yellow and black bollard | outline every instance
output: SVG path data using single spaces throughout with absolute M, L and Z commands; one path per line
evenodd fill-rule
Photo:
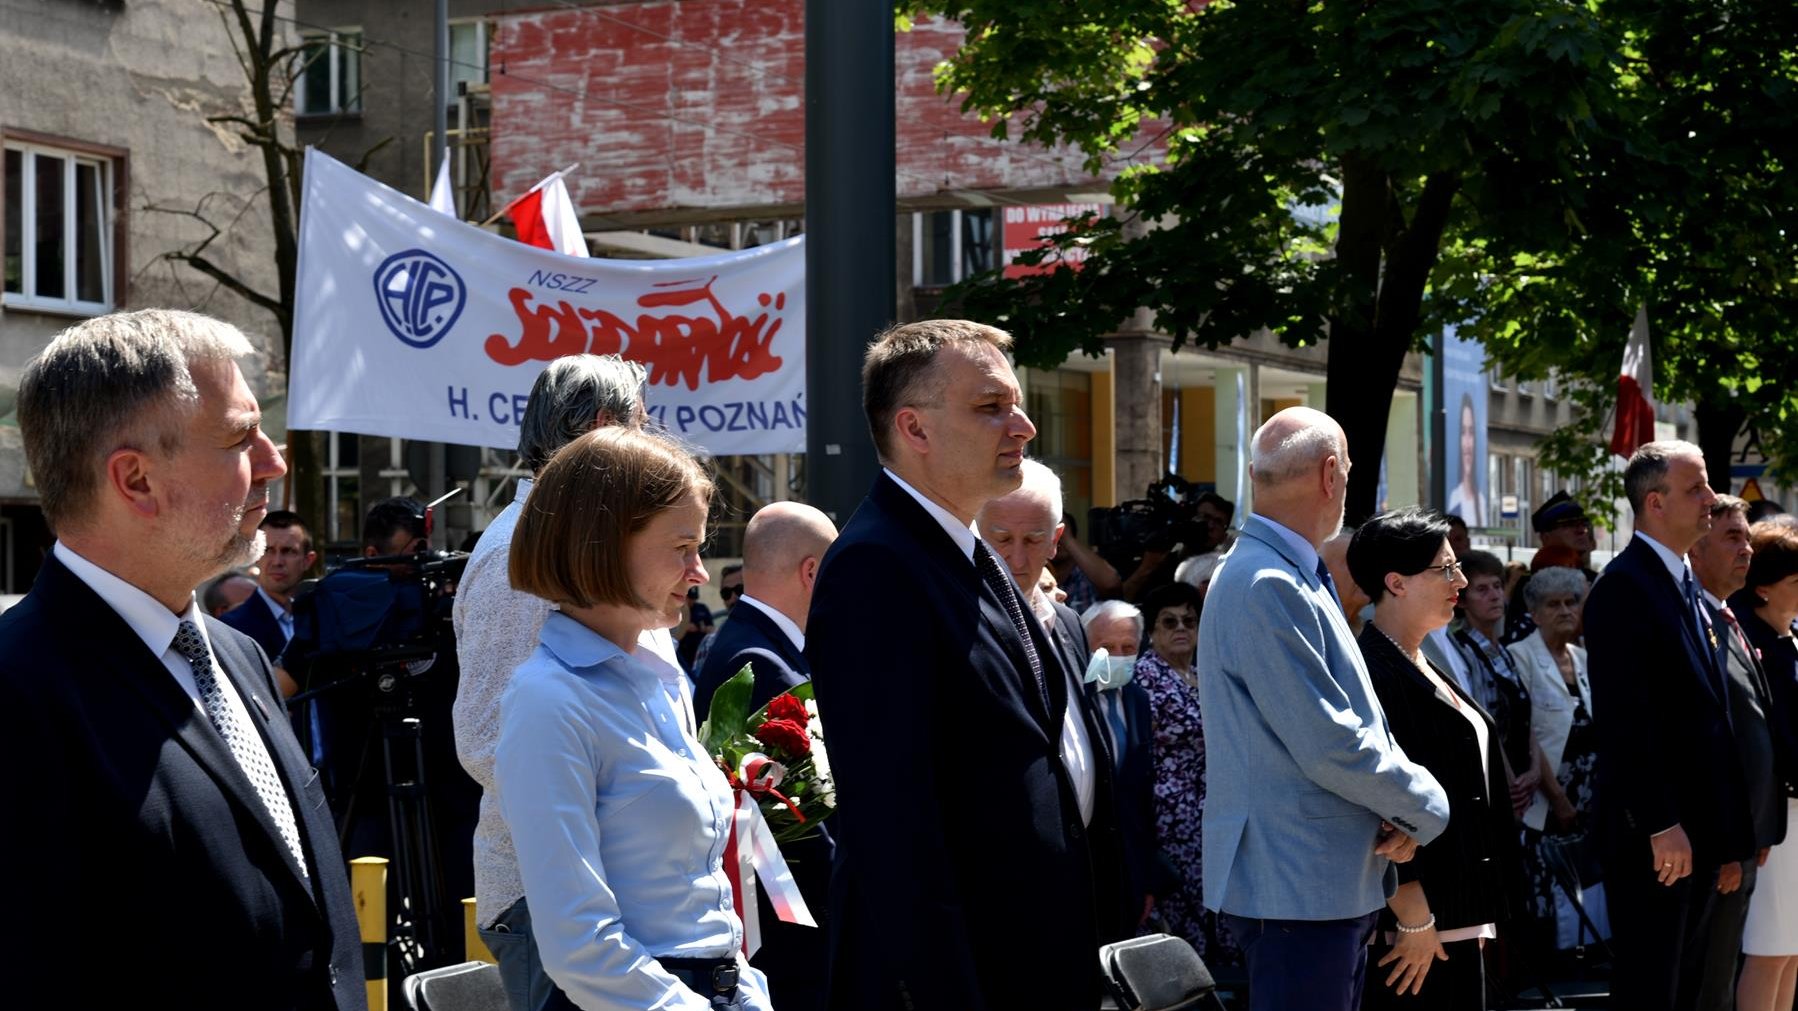
M 351 860 L 351 880 L 364 956 L 369 1011 L 385 1011 L 388 1005 L 386 879 L 388 859 L 376 857 L 364 857 Z
M 462 900 L 464 913 L 465 961 L 481 961 L 497 965 L 497 961 L 478 934 L 476 898 L 466 898 Z

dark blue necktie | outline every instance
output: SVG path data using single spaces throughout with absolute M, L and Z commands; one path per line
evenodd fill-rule
M 1322 585 L 1336 601 L 1339 607 L 1342 607 L 1340 596 L 1336 588 L 1330 572 L 1324 561 L 1320 558 L 1317 564 L 1316 573 Z
M 1682 587 L 1691 620 L 1696 623 L 1701 653 L 1707 662 L 1705 674 L 1709 679 L 1710 686 L 1727 707 L 1727 695 L 1721 670 L 1717 639 L 1701 604 L 1691 571 L 1687 568 L 1682 581 Z

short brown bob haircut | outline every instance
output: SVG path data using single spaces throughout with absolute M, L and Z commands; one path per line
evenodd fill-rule
M 898 411 L 905 407 L 932 406 L 943 394 L 943 382 L 937 377 L 937 352 L 951 344 L 985 343 L 1005 352 L 1012 348 L 1012 337 L 1003 330 L 967 320 L 926 320 L 894 326 L 877 336 L 866 352 L 862 373 L 864 410 L 879 460 L 891 461 L 890 445 L 892 424 Z
M 1764 521 L 1751 526 L 1750 542 L 1753 552 L 1744 586 L 1751 590 L 1774 584 L 1798 572 L 1798 530 L 1784 523 Z
M 665 436 L 625 427 L 605 427 L 582 435 L 558 450 L 538 474 L 518 520 L 510 548 L 508 574 L 513 588 L 554 602 L 579 607 L 599 605 L 652 606 L 636 594 L 627 563 L 627 544 L 658 515 L 696 493 L 709 504 L 714 485 L 696 459 Z

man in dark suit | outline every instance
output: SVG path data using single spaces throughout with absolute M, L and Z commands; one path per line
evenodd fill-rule
M 1729 711 L 1742 766 L 1757 848 L 1753 858 L 1721 864 L 1709 941 L 1703 959 L 1703 980 L 1696 1005 L 1699 1011 L 1733 1011 L 1736 1005 L 1736 981 L 1750 898 L 1756 886 L 1760 861 L 1787 836 L 1785 783 L 1798 781 L 1798 758 L 1774 704 L 1767 675 L 1727 601 L 1745 586 L 1752 553 L 1746 501 L 1733 495 L 1718 495 L 1711 511 L 1712 528 L 1687 555 L 1702 590 L 1708 614 L 1722 644 L 1717 656 L 1728 675 Z
M 192 313 L 149 310 L 92 318 L 60 334 L 27 368 L 19 389 L 19 415 L 26 453 L 57 541 L 26 600 L 0 617 L 0 735 L 15 771 L 0 789 L 0 804 L 13 818 L 0 851 L 17 911 L 0 933 L 9 957 L 46 979 L 63 980 L 73 1004 L 97 1007 L 363 1009 L 366 1002 L 361 946 L 344 866 L 322 793 L 284 718 L 269 666 L 252 641 L 200 611 L 192 589 L 214 574 L 257 558 L 268 484 L 286 471 L 277 449 L 259 429 L 259 408 L 234 361 L 254 350 L 234 327 Z
M 808 624 L 806 656 L 812 667 L 840 802 L 832 824 L 839 851 L 832 883 L 832 1008 L 1089 1008 L 1097 1002 L 1097 932 L 1091 861 L 1074 782 L 1060 745 L 1067 689 L 1041 625 L 1028 618 L 1011 577 L 970 526 L 981 505 L 1018 487 L 1024 446 L 1035 435 L 1004 352 L 1011 340 L 1004 332 L 970 322 L 935 320 L 897 326 L 871 344 L 863 366 L 864 407 L 884 471 L 825 558 Z M 903 601 L 906 622 L 882 627 L 867 622 L 870 605 Z
M 1714 495 L 1697 445 L 1671 441 L 1646 444 L 1633 455 L 1625 471 L 1625 487 L 1634 515 L 1636 535 L 1593 586 L 1584 613 L 1597 744 L 1596 799 L 1608 909 L 1614 932 L 1613 1004 L 1634 1011 L 1696 1007 L 1722 865 L 1753 858 L 1756 848 L 1743 769 L 1732 729 L 1727 672 L 1718 657 L 1725 639 L 1701 601 L 1701 589 L 1685 555 L 1710 530 Z
M 754 513 L 744 530 L 742 592 L 732 609 L 732 619 L 720 629 L 699 676 L 693 699 L 698 720 L 704 721 L 715 690 L 747 665 L 754 671 L 750 707 L 756 711 L 781 694 L 811 679 L 811 670 L 804 655 L 808 615 L 821 561 L 838 532 L 825 513 L 800 502 L 775 502 Z M 835 849 L 827 821 L 817 835 L 782 848 L 801 893 L 819 924 L 818 928 L 781 922 L 768 901 L 758 903 L 762 943 L 750 961 L 767 976 L 770 999 L 784 1011 L 820 1011 L 825 1005 L 825 967 L 828 963 L 828 911 L 830 868 Z
M 294 592 L 318 558 L 309 533 L 297 513 L 277 509 L 265 516 L 260 527 L 267 543 L 261 559 L 256 591 L 240 605 L 221 616 L 222 621 L 254 639 L 271 661 L 278 660 L 293 634 L 292 600 Z
M 1040 624 L 1051 645 L 1070 699 L 1061 719 L 1061 752 L 1075 787 L 1076 800 L 1092 854 L 1100 940 L 1103 944 L 1133 936 L 1141 918 L 1141 905 L 1126 898 L 1131 889 L 1127 881 L 1119 828 L 1118 796 L 1114 784 L 1113 742 L 1084 676 L 1092 653 L 1080 617 L 1041 588 L 1042 577 L 1064 534 L 1061 479 L 1042 463 L 1027 458 L 1021 466 L 1022 482 L 1018 489 L 986 503 L 976 515 L 976 530 L 1003 563 L 1016 584 L 1026 609 Z

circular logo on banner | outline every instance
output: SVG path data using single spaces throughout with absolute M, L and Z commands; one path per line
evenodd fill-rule
M 399 339 L 413 347 L 428 348 L 441 340 L 453 325 L 465 305 L 466 291 L 463 281 L 442 259 L 422 249 L 412 249 L 388 257 L 375 272 L 374 285 L 384 322 Z

